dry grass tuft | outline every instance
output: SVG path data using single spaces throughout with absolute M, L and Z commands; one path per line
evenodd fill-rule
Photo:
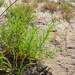
M 48 2 L 50 3 L 45 3 L 43 7 L 48 10 L 53 11 L 60 11 L 61 9 L 61 5 L 63 5 L 59 2 Z
M 66 10 L 68 11 L 62 11 L 62 17 L 67 20 L 69 20 L 75 17 L 75 11 L 71 10 Z

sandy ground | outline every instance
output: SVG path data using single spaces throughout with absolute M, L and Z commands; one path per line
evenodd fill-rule
M 50 68 L 51 73 L 52 71 L 52 75 L 75 75 L 75 19 L 73 19 L 73 23 L 70 23 L 70 24 L 66 21 L 61 21 L 64 23 L 59 24 L 56 28 L 57 32 L 60 36 L 57 35 L 56 38 L 58 42 L 59 42 L 63 49 L 65 47 L 68 48 L 59 53 L 53 58 L 55 59 L 49 60 L 44 60 L 42 61 L 43 65 L 48 66 L 48 68 Z M 51 19 L 51 14 L 48 13 L 48 15 L 46 11 L 46 13 L 40 13 L 40 15 L 39 15 L 36 23 L 39 24 L 41 24 L 46 25 L 50 23 Z M 55 16 L 59 17 L 59 13 L 58 15 Z M 60 37 L 64 36 L 63 37 L 63 38 Z M 45 19 L 40 19 L 43 18 Z

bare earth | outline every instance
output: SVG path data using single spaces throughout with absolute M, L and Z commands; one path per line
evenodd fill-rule
M 59 43 L 62 47 L 65 47 L 65 45 L 67 49 L 64 50 L 55 56 L 54 59 L 50 60 L 44 60 L 40 62 L 44 64 L 42 65 L 49 66 L 47 67 L 51 69 L 50 70 L 52 73 L 52 75 L 75 75 L 75 32 L 74 34 L 75 30 L 75 19 L 73 19 L 73 23 L 69 24 L 68 22 L 63 20 L 62 22 L 64 23 L 58 25 L 56 28 L 58 34 L 60 34 L 60 36 L 56 36 L 56 38 Z M 38 19 L 36 23 L 39 24 L 47 25 L 47 22 L 49 24 L 51 20 L 50 21 L 51 15 L 49 16 L 50 15 L 46 13 L 48 12 L 44 13 L 45 14 L 41 13 L 39 14 L 43 16 L 38 16 L 39 19 Z M 43 18 L 45 19 L 40 19 L 39 17 Z M 58 19 L 58 15 L 56 15 L 57 17 Z M 66 37 L 66 41 L 65 39 Z M 46 21 L 43 21 L 44 20 Z

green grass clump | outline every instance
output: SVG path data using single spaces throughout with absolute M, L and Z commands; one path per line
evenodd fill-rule
M 0 43 L 1 47 L 3 47 L 1 52 L 0 50 L 0 70 L 5 70 L 7 72 L 13 73 L 15 70 L 15 74 L 18 75 L 22 75 L 22 74 L 26 69 L 27 66 L 34 64 L 36 64 L 36 60 L 37 61 L 43 58 L 42 55 L 42 54 L 44 51 L 43 47 L 48 38 L 49 34 L 52 33 L 53 28 L 57 25 L 54 23 L 51 24 L 46 31 L 41 34 L 39 34 L 40 32 L 39 28 L 36 26 L 32 26 L 31 24 L 34 17 L 33 12 L 33 10 L 30 5 L 23 5 L 25 6 L 17 7 L 13 8 L 13 11 L 10 11 L 10 9 L 7 13 L 8 22 L 7 26 L 0 27 Z

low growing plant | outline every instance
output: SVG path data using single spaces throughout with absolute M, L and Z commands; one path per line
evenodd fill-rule
M 44 52 L 44 51 L 43 47 L 45 43 L 48 38 L 48 37 L 54 28 L 55 28 L 56 24 L 54 23 L 51 24 L 46 31 L 41 34 L 40 35 L 40 31 L 38 27 L 36 26 L 32 26 L 31 23 L 34 17 L 33 12 L 33 10 L 30 5 L 23 5 L 25 6 L 17 7 L 13 8 L 13 11 L 10 11 L 10 9 L 7 13 L 8 22 L 7 26 L 4 26 L 0 28 L 0 37 L 1 41 L 0 39 L 2 50 L 1 52 L 0 50 L 0 70 L 3 70 L 10 73 L 10 75 L 12 74 L 21 75 L 22 75 L 22 74 L 26 69 L 27 66 L 32 65 L 37 63 L 35 62 L 43 58 L 42 56 L 42 52 Z

